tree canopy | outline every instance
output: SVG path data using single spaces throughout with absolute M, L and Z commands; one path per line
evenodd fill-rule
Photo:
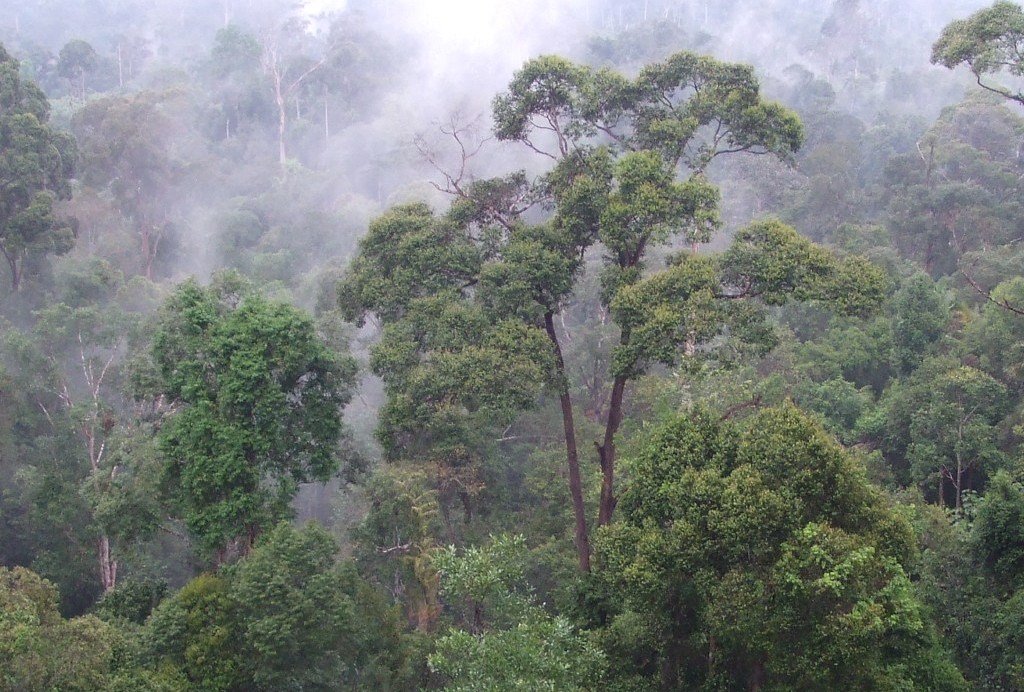
M 207 549 L 224 552 L 232 541 L 241 540 L 241 550 L 246 553 L 258 535 L 290 513 L 289 502 L 303 482 L 328 479 L 338 469 L 341 409 L 351 396 L 356 367 L 349 356 L 332 353 L 319 337 L 310 318 L 288 304 L 271 302 L 254 294 L 240 295 L 229 281 L 205 289 L 192 280 L 181 285 L 163 307 L 151 350 L 158 377 L 154 395 L 166 397 L 174 411 L 160 429 L 160 446 L 167 459 L 165 478 L 168 488 L 182 508 L 188 526 Z

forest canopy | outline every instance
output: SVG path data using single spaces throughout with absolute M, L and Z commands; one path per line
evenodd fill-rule
M 0 688 L 23 690 L 1008 690 L 1024 688 L 1024 284 L 1021 272 L 1024 10 L 1015 2 L 786 1 L 576 0 L 560 3 L 279 2 L 57 3 L 45 0 L 0 15 L 0 509 Z

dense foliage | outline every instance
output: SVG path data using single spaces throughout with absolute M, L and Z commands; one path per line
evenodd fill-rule
M 401 0 L 331 3 L 38 1 L 0 15 L 0 368 L 0 688 L 22 690 L 1024 690 L 1024 280 L 1021 271 L 1024 10 L 1015 2 L 957 2 L 624 0 L 469 8 Z

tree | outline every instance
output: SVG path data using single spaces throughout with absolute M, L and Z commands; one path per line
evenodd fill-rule
M 369 610 L 361 600 L 372 600 L 350 564 L 336 562 L 337 544 L 323 529 L 311 524 L 298 529 L 284 521 L 263 535 L 249 556 L 217 575 L 201 574 L 157 607 L 146 624 L 144 636 L 150 667 L 170 666 L 180 671 L 192 686 L 206 690 L 324 690 L 361 688 L 363 668 L 369 668 L 379 637 L 391 623 L 368 618 Z
M 1024 305 L 1024 279 L 1017 277 L 1005 281 L 997 285 L 991 295 L 994 302 L 986 304 L 979 319 L 970 323 L 966 331 L 967 340 L 973 352 L 980 356 L 980 367 L 1007 385 L 1012 392 L 1020 392 L 1024 386 L 1024 320 L 1012 311 L 1005 309 L 1005 305 Z
M 311 523 L 298 530 L 283 522 L 268 533 L 248 558 L 236 565 L 231 577 L 230 594 L 242 624 L 240 630 L 245 642 L 245 660 L 260 662 L 256 666 L 245 666 L 256 690 L 293 690 L 334 689 L 339 681 L 351 675 L 359 662 L 358 630 L 375 624 L 356 621 L 354 603 L 358 579 L 350 566 L 336 563 L 337 544 L 324 530 Z
M 895 469 L 902 483 L 921 483 L 926 491 L 935 483 L 937 504 L 952 504 L 957 510 L 961 510 L 964 490 L 982 488 L 985 474 L 998 470 L 1005 458 L 997 444 L 996 425 L 1009 410 L 1006 387 L 983 371 L 943 357 L 926 359 L 912 377 L 894 382 L 884 393 L 877 411 L 863 426 L 869 437 L 879 442 L 886 459 Z M 951 486 L 951 494 L 946 493 L 947 483 Z
M 692 355 L 722 332 L 746 322 L 745 336 L 760 338 L 766 334 L 753 302 L 782 303 L 789 297 L 823 297 L 824 284 L 843 273 L 838 262 L 774 221 L 752 226 L 737 243 L 735 252 L 724 263 L 697 256 L 697 249 L 718 229 L 718 193 L 703 173 L 720 154 L 750 152 L 789 157 L 803 137 L 798 119 L 780 105 L 761 100 L 752 69 L 682 52 L 645 68 L 635 80 L 547 55 L 527 62 L 493 104 L 496 137 L 519 142 L 553 162 L 552 170 L 533 184 L 521 172 L 491 180 L 469 182 L 462 173 L 446 174 L 446 189 L 457 196 L 447 217 L 428 233 L 433 243 L 409 234 L 371 232 L 339 293 L 343 308 L 356 320 L 371 312 L 415 339 L 418 360 L 434 347 L 409 324 L 407 308 L 443 296 L 482 306 L 491 321 L 519 320 L 521 334 L 540 334 L 547 339 L 548 379 L 560 401 L 580 568 L 589 570 L 589 540 L 576 435 L 576 415 L 556 318 L 569 300 L 593 246 L 602 246 L 605 254 L 601 277 L 601 300 L 621 331 L 610 378 L 604 435 L 596 443 L 603 478 L 598 523 L 609 523 L 616 502 L 614 489 L 616 436 L 622 421 L 627 384 L 653 362 L 670 362 L 676 350 Z M 643 280 L 650 250 L 680 235 L 690 244 L 693 256 L 679 259 L 666 271 Z M 691 292 L 721 319 L 687 327 L 690 312 L 677 310 L 673 291 Z M 522 213 L 541 201 L 555 210 L 548 224 L 526 225 Z M 394 264 L 397 246 L 402 248 L 406 267 L 424 267 L 413 272 Z M 424 211 L 416 222 L 418 230 L 432 222 Z M 756 260 L 761 245 L 770 261 Z M 401 390 L 407 383 L 385 375 Z M 399 229 L 393 216 L 387 228 Z M 644 328 L 651 331 L 630 341 Z
M 319 338 L 309 317 L 293 307 L 240 292 L 229 276 L 205 290 L 192 280 L 181 284 L 162 309 L 151 352 L 158 374 L 157 393 L 173 402 L 178 410 L 161 424 L 159 446 L 166 457 L 165 480 L 169 492 L 182 509 L 187 524 L 203 546 L 223 559 L 233 542 L 246 554 L 262 531 L 289 514 L 288 504 L 304 481 L 326 481 L 338 468 L 338 444 L 342 429 L 340 410 L 351 396 L 356 370 L 352 358 L 331 352 Z
M 472 500 L 481 488 L 480 451 L 497 425 L 507 426 L 518 411 L 532 404 L 548 377 L 553 363 L 546 335 L 518 318 L 471 299 L 486 250 L 466 236 L 464 228 L 434 215 L 425 204 L 399 206 L 373 222 L 360 244 L 360 252 L 339 288 L 339 300 L 346 317 L 361 323 L 370 312 L 386 323 L 380 343 L 373 348 L 371 367 L 384 377 L 389 399 L 380 413 L 378 432 L 387 460 L 418 459 L 434 469 L 441 501 L 447 506 L 453 498 L 462 503 L 468 516 L 472 514 Z
M 117 586 L 119 555 L 128 545 L 149 537 L 159 524 L 159 511 L 151 485 L 154 480 L 141 444 L 127 453 L 134 423 L 128 398 L 124 394 L 124 358 L 129 341 L 138 338 L 142 320 L 137 311 L 123 308 L 125 287 L 122 276 L 106 262 L 65 263 L 56 277 L 53 303 L 35 313 L 35 324 L 23 330 L 9 328 L 0 340 L 0 356 L 17 367 L 20 386 L 44 417 L 46 428 L 26 440 L 38 453 L 24 455 L 22 474 L 26 480 L 26 494 L 38 506 L 43 521 L 59 507 L 83 509 L 83 515 L 73 521 L 83 539 L 93 546 L 99 566 L 99 582 L 106 593 Z M 68 544 L 75 532 L 68 532 L 62 542 Z M 72 591 L 62 584 L 67 596 Z
M 138 242 L 138 272 L 149 279 L 153 278 L 155 264 L 177 224 L 182 222 L 181 204 L 189 166 L 195 166 L 196 157 L 185 158 L 183 152 L 188 148 L 190 131 L 184 126 L 191 120 L 186 110 L 190 105 L 183 90 L 170 90 L 158 92 L 143 92 L 129 96 L 111 96 L 89 102 L 74 114 L 71 126 L 81 146 L 83 165 L 82 182 L 114 200 L 115 207 Z
M 10 569 L 0 566 L 0 681 L 6 689 L 29 690 L 54 689 L 81 690 L 109 689 L 117 666 L 117 650 L 123 643 L 116 629 L 91 615 L 67 620 L 63 619 L 57 609 L 58 593 L 53 584 L 21 566 Z
M 598 568 L 590 592 L 608 599 L 596 617 L 606 623 L 600 636 L 621 679 L 668 689 L 965 689 L 962 677 L 946 659 L 915 597 L 906 570 L 914 549 L 911 527 L 867 481 L 858 465 L 809 418 L 790 406 L 763 411 L 741 427 L 700 411 L 674 415 L 649 431 L 630 463 L 632 481 L 622 497 L 620 518 L 597 535 Z
M 903 283 L 891 301 L 892 320 L 891 327 L 893 364 L 901 372 L 906 373 L 911 371 L 927 357 L 931 348 L 942 336 L 949 321 L 949 311 L 948 300 L 926 274 L 916 274 Z
M 450 682 L 443 688 L 452 692 L 476 690 L 498 691 L 503 690 L 586 690 L 598 688 L 604 671 L 604 659 L 599 649 L 562 616 L 552 616 L 534 602 L 529 593 L 519 591 L 523 581 L 525 541 L 521 536 L 498 536 L 485 548 L 468 548 L 461 555 L 453 546 L 437 551 L 434 561 L 441 575 L 442 593 L 451 605 L 463 603 L 469 613 L 463 630 L 454 628 L 438 640 L 436 652 L 428 657 L 431 669 L 446 676 Z
M 902 255 L 919 261 L 934 278 L 960 270 L 969 282 L 974 282 L 972 264 L 978 263 L 978 254 L 1011 247 L 1016 239 L 1016 230 L 1024 217 L 1024 209 L 1018 200 L 1022 187 L 1020 176 L 1024 170 L 1015 145 L 1024 129 L 1024 121 L 990 94 L 975 91 L 961 103 L 945 108 L 940 117 L 917 143 L 917 151 L 892 157 L 887 164 L 885 173 L 888 225 L 892 241 Z
M 966 19 L 953 21 L 944 28 L 939 38 L 932 47 L 931 61 L 951 69 L 963 64 L 969 68 L 981 87 L 1024 105 L 1024 94 L 993 83 L 986 78 L 1003 71 L 1014 77 L 1024 76 L 1024 59 L 1021 52 L 1024 47 L 1024 11 L 1015 3 L 1004 0 L 999 0 L 990 7 L 978 11 Z
M 290 30 L 293 36 L 305 34 L 294 22 L 290 22 L 275 36 L 268 36 L 263 39 L 261 66 L 269 81 L 277 113 L 277 128 L 278 158 L 282 173 L 286 172 L 287 156 L 285 135 L 287 130 L 289 100 L 312 74 L 322 68 L 328 57 L 324 56 L 317 60 L 313 60 L 304 56 L 288 56 L 284 55 L 286 34 Z
M 55 201 L 71 197 L 71 179 L 74 175 L 77 155 L 74 139 L 68 134 L 56 131 L 48 125 L 49 105 L 45 96 L 33 82 L 21 80 L 18 63 L 0 44 L 0 192 L 0 250 L 10 269 L 12 290 L 16 292 L 21 287 L 26 261 L 32 257 L 66 253 L 74 246 L 74 233 L 71 223 L 59 217 L 54 208 Z
M 97 68 L 98 57 L 94 48 L 86 41 L 77 39 L 68 42 L 61 48 L 58 59 L 57 70 L 59 74 L 67 80 L 71 86 L 70 92 L 73 97 L 84 100 L 86 93 L 85 75 Z
M 1024 11 L 1018 4 L 1004 0 L 998 0 L 990 7 L 979 10 L 966 19 L 953 21 L 945 27 L 932 48 L 931 61 L 951 69 L 963 64 L 969 68 L 980 87 L 1019 104 L 1024 104 L 1024 95 L 1019 88 L 1005 87 L 991 80 L 994 75 L 1004 73 L 1018 81 L 1024 74 Z M 964 270 L 964 276 L 974 289 L 991 301 L 1018 316 L 1024 315 L 1024 307 L 1004 301 L 1000 303 L 969 274 Z

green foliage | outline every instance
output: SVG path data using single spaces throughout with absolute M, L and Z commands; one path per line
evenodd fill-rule
M 1019 77 L 1024 73 L 1024 62 L 1021 58 L 1021 46 L 1024 41 L 1024 13 L 1018 4 L 1004 0 L 999 0 L 990 7 L 978 11 L 967 19 L 954 21 L 944 28 L 941 35 L 932 48 L 931 61 L 951 69 L 965 63 L 977 78 L 979 84 L 1013 100 L 1024 101 L 1024 96 L 1002 87 L 989 85 L 982 81 L 983 76 L 1005 70 L 1011 75 Z
M 992 479 L 977 510 L 974 526 L 974 540 L 983 563 L 996 579 L 1004 591 L 1024 589 L 1024 489 L 1020 482 L 1015 482 L 1007 472 L 1001 470 Z
M 996 302 L 985 305 L 980 317 L 969 324 L 966 330 L 966 340 L 973 352 L 980 356 L 980 367 L 1004 383 L 1014 392 L 1020 392 L 1024 386 L 1024 319 L 1003 307 L 1006 305 L 1024 305 L 1024 279 L 1015 278 L 999 283 L 990 295 Z
M 165 662 L 179 669 L 191 685 L 210 690 L 244 690 L 246 662 L 240 649 L 241 634 L 236 625 L 236 604 L 230 599 L 228 582 L 222 577 L 205 574 L 193 579 L 172 597 L 165 600 L 155 609 L 147 623 L 145 635 L 146 647 L 151 657 L 158 662 Z
M 337 545 L 325 531 L 311 524 L 299 529 L 284 522 L 262 536 L 250 555 L 219 575 L 200 575 L 159 605 L 148 620 L 144 634 L 150 671 L 159 671 L 162 665 L 181 671 L 193 688 L 208 690 L 322 690 L 359 687 L 373 679 L 388 681 L 389 673 L 375 662 L 382 659 L 396 664 L 390 678 L 401 675 L 402 638 L 393 631 L 394 622 L 348 565 L 336 562 Z M 382 646 L 394 647 L 391 651 L 381 651 Z
M 775 345 L 775 337 L 763 306 L 780 305 L 790 300 L 816 300 L 836 306 L 840 312 L 859 313 L 876 307 L 881 302 L 885 281 L 878 269 L 855 258 L 846 262 L 801 237 L 791 228 L 775 220 L 758 222 L 738 231 L 731 245 L 720 257 L 686 254 L 677 256 L 666 269 L 619 290 L 611 307 L 618 323 L 630 339 L 615 350 L 613 372 L 634 377 L 654 361 L 673 365 L 681 355 L 732 362 L 745 352 L 764 353 Z
M 512 232 L 501 261 L 484 264 L 481 248 L 475 245 L 466 228 L 435 217 L 425 205 L 408 205 L 392 210 L 372 224 L 369 233 L 360 242 L 360 252 L 338 290 L 340 308 L 347 318 L 360 322 L 371 312 L 385 323 L 380 343 L 371 348 L 371 368 L 384 379 L 389 398 L 382 410 L 377 434 L 389 459 L 417 459 L 437 465 L 441 470 L 443 499 L 456 492 L 468 499 L 481 490 L 480 453 L 493 426 L 506 426 L 517 412 L 532 405 L 551 376 L 554 363 L 547 335 L 536 324 L 536 311 L 531 308 L 538 292 L 565 293 L 570 270 L 545 231 L 517 226 Z M 479 282 L 478 293 L 468 290 Z
M 114 628 L 92 616 L 64 620 L 57 611 L 58 594 L 55 585 L 26 569 L 0 567 L 0 683 L 5 689 L 86 691 L 109 688 L 116 670 L 115 652 L 121 645 L 120 636 Z
M 246 660 L 260 662 L 244 666 L 256 689 L 284 690 L 330 689 L 346 672 L 357 656 L 354 610 L 351 600 L 355 594 L 356 580 L 354 573 L 335 566 L 336 545 L 327 533 L 311 524 L 298 531 L 286 524 L 282 524 L 266 535 L 250 556 L 235 566 L 230 577 L 230 594 L 241 622 L 240 633 L 245 642 Z
M 453 629 L 439 639 L 436 650 L 429 658 L 430 668 L 448 678 L 445 690 L 598 690 L 604 671 L 604 657 L 598 649 L 563 617 L 550 615 L 532 601 L 529 594 L 519 591 L 523 578 L 525 542 L 521 536 L 497 536 L 484 548 L 468 548 L 461 554 L 453 547 L 440 549 L 433 558 L 441 576 L 442 594 L 450 603 L 465 602 L 472 614 L 467 623 L 470 630 Z
M 350 358 L 331 353 L 319 339 L 310 318 L 289 305 L 269 302 L 257 296 L 233 294 L 229 284 L 205 289 L 190 281 L 180 286 L 164 306 L 151 351 L 161 378 L 161 392 L 182 407 L 159 430 L 160 449 L 166 457 L 165 483 L 184 513 L 186 522 L 207 550 L 223 550 L 231 540 L 243 537 L 250 543 L 259 533 L 289 514 L 288 504 L 302 482 L 327 479 L 338 469 L 338 443 L 342 429 L 339 409 L 350 399 L 356 366 Z
M 1020 163 L 1014 143 L 1024 130 L 1024 122 L 992 95 L 982 92 L 969 95 L 962 103 L 945 108 L 941 116 L 920 139 L 919 151 L 892 157 L 885 168 L 885 195 L 887 224 L 893 243 L 903 256 L 919 262 L 924 271 L 936 278 L 961 269 L 973 274 L 978 254 L 1015 242 L 1017 228 L 1024 215 L 1024 209 L 1017 199 L 1021 190 Z
M 71 179 L 75 171 L 77 151 L 74 139 L 68 134 L 54 130 L 48 124 L 49 106 L 44 95 L 34 83 L 21 80 L 18 63 L 0 44 L 0 189 L 4 190 L 0 202 L 0 250 L 10 269 L 12 291 L 19 291 L 27 258 L 68 252 L 74 246 L 74 234 L 70 223 L 59 218 L 54 209 L 54 201 L 71 197 Z
M 163 600 L 167 593 L 168 585 L 165 581 L 147 578 L 125 580 L 113 590 L 105 593 L 97 603 L 94 612 L 99 618 L 116 623 L 126 621 L 141 625 L 147 619 L 154 608 Z
M 944 333 L 950 318 L 948 301 L 942 291 L 924 274 L 918 274 L 905 281 L 891 301 L 892 323 L 892 358 L 897 369 L 904 373 L 910 372 L 928 356 L 934 345 Z
M 998 527 L 988 521 L 997 517 L 1009 517 L 1003 512 L 1010 507 L 996 499 L 996 510 L 984 521 L 987 525 L 979 531 L 966 520 L 951 522 L 949 514 L 937 508 L 916 501 L 905 505 L 914 516 L 923 550 L 917 573 L 916 591 L 933 612 L 934 620 L 959 667 L 976 689 L 994 690 L 1015 689 L 1024 682 L 1024 665 L 1020 637 L 1021 592 L 1007 591 L 1008 583 L 993 579 L 994 573 L 983 563 L 986 552 L 997 545 L 984 545 L 992 537 L 998 541 L 1008 535 L 996 536 L 1004 529 L 1013 530 L 1011 521 Z M 987 513 L 985 498 L 978 503 L 978 513 Z M 1000 473 L 992 483 L 1002 484 Z M 1007 497 L 1002 491 L 995 495 Z
M 1008 410 L 1007 391 L 1003 385 L 983 371 L 942 358 L 934 358 L 925 361 L 912 376 L 894 383 L 883 395 L 878 410 L 861 425 L 867 435 L 880 442 L 882 451 L 902 482 L 920 484 L 929 494 L 937 486 L 940 492 L 933 496 L 939 504 L 948 503 L 960 509 L 964 490 L 982 488 L 984 474 L 998 470 L 1005 458 L 997 444 L 996 425 Z M 949 496 L 943 490 L 947 483 L 952 487 Z
M 763 411 L 740 430 L 701 412 L 675 417 L 652 430 L 629 465 L 631 481 L 620 502 L 620 519 L 599 535 L 600 570 L 595 576 L 596 594 L 605 593 L 603 640 L 613 661 L 628 661 L 622 676 L 639 675 L 666 688 L 739 689 L 752 684 L 767 688 L 964 689 L 962 678 L 944 658 L 904 570 L 913 549 L 911 529 L 868 484 L 861 469 L 810 420 L 791 407 Z

